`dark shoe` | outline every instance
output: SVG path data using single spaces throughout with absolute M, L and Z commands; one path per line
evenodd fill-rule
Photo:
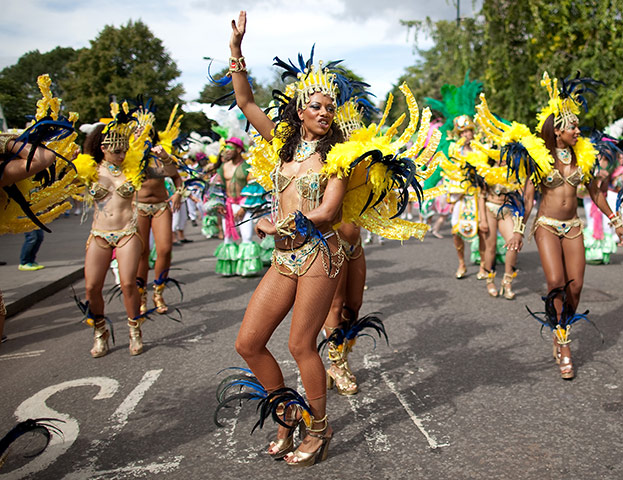
M 7 341 L 7 336 L 5 335 L 3 335 L 1 339 L 1 342 L 0 343 L 3 343 Z
M 193 240 L 185 238 L 181 240 L 181 243 L 192 243 L 193 241 Z
M 179 241 L 175 241 L 171 244 L 174 246 L 182 246 L 183 244 Z
M 196 221 L 197 220 L 192 220 L 191 222 L 192 226 L 197 227 L 198 225 Z

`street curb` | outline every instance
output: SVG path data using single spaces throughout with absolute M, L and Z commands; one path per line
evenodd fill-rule
M 5 318 L 9 318 L 23 311 L 32 306 L 36 303 L 54 294 L 75 282 L 84 278 L 84 266 L 80 265 L 77 269 L 55 281 L 6 305 L 7 314 Z

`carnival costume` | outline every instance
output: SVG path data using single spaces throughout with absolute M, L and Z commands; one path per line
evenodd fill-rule
M 111 106 L 112 120 L 105 120 L 105 126 L 102 132 L 102 145 L 106 145 L 109 149 L 118 149 L 126 153 L 121 167 L 103 160 L 98 164 L 93 156 L 81 153 L 74 162 L 78 177 L 86 186 L 85 204 L 95 206 L 93 224 L 86 246 L 87 250 L 93 241 L 97 248 L 111 249 L 124 247 L 136 235 L 144 243 L 137 230 L 137 208 L 131 200 L 142 184 L 145 154 L 151 147 L 149 140 L 150 128 L 144 128 L 139 136 L 133 136 L 137 122 L 127 104 L 119 105 L 114 102 Z M 95 313 L 90 310 L 89 301 L 82 302 L 75 296 L 76 302 L 84 316 L 83 321 L 94 329 L 94 344 L 91 354 L 94 358 L 106 355 L 109 349 L 108 340 L 112 335 L 112 322 L 101 313 Z M 111 202 L 115 202 L 116 195 L 131 204 L 131 212 L 124 224 L 115 229 L 96 228 L 101 213 L 106 211 Z M 143 351 L 141 326 L 147 315 L 140 314 L 135 317 L 127 316 L 130 335 L 130 351 L 132 355 L 138 355 Z M 105 171 L 109 186 L 100 183 L 100 175 Z M 107 327 L 107 322 L 110 327 L 110 333 Z
M 146 166 L 144 170 L 144 180 L 155 179 L 161 182 L 164 189 L 164 181 L 167 175 L 159 166 L 179 165 L 178 154 L 176 147 L 180 137 L 180 126 L 183 115 L 177 113 L 178 105 L 176 104 L 172 110 L 164 130 L 158 132 L 158 143 L 168 155 L 167 159 L 155 158 L 153 154 L 146 152 Z M 167 313 L 169 308 L 163 297 L 163 292 L 168 283 L 173 283 L 179 289 L 179 282 L 169 277 L 171 246 L 162 250 L 168 253 L 165 265 L 158 263 L 160 271 L 156 271 L 153 283 L 153 301 L 157 312 L 161 314 Z M 154 218 L 158 218 L 166 212 L 171 216 L 171 207 L 168 200 L 152 203 L 136 202 L 138 216 L 149 217 L 149 228 Z M 140 102 L 138 111 L 134 113 L 140 128 L 154 129 L 155 117 L 150 107 L 150 101 L 145 105 Z M 141 299 L 140 313 L 148 312 L 147 301 L 147 288 L 146 279 L 140 276 L 145 274 L 145 270 L 141 270 L 137 279 L 137 283 Z M 178 178 L 179 187 L 174 191 L 184 197 L 185 190 Z M 156 244 L 153 250 L 149 255 L 150 260 L 157 261 Z M 171 222 L 167 221 L 163 227 L 171 230 Z
M 214 254 L 217 259 L 216 273 L 225 276 L 239 275 L 245 277 L 258 275 L 262 269 L 261 250 L 259 244 L 253 240 L 253 226 L 251 210 L 256 207 L 257 196 L 262 196 L 262 192 L 258 189 L 259 185 L 253 186 L 248 185 L 248 178 L 250 167 L 243 155 L 243 160 L 236 166 L 229 181 L 229 189 L 226 188 L 225 170 L 223 165 L 217 169 L 215 186 L 213 188 L 214 195 L 220 196 L 220 201 L 226 211 L 222 222 L 224 239 L 217 247 Z M 235 136 L 226 141 L 244 151 L 243 141 Z M 237 225 L 234 217 L 242 208 L 245 212 L 241 220 Z M 240 244 L 235 242 L 241 240 Z
M 57 157 L 53 164 L 38 173 L 9 185 L 3 186 L 0 190 L 0 235 L 27 232 L 40 228 L 48 232 L 51 230 L 45 225 L 72 208 L 68 198 L 79 195 L 80 187 L 74 183 L 76 176 L 71 160 L 80 149 L 75 142 L 77 135 L 74 130 L 74 124 L 78 117 L 77 113 L 70 113 L 68 119 L 60 115 L 61 100 L 53 96 L 50 89 L 51 78 L 46 74 L 38 77 L 37 81 L 42 97 L 38 102 L 34 119 L 23 132 L 0 132 L 0 179 L 10 161 L 17 159 L 24 146 L 9 148 L 7 144 L 11 141 L 30 145 L 30 152 L 27 158 L 26 171 L 30 169 L 31 163 L 37 149 L 49 150 Z M 6 316 L 7 310 L 0 290 L 0 316 Z
M 327 184 L 333 176 L 349 179 L 342 205 L 342 222 L 352 222 L 387 238 L 404 240 L 414 236 L 421 239 L 429 227 L 397 218 L 404 209 L 409 198 L 407 188 L 411 186 L 421 193 L 421 189 L 415 177 L 417 165 L 428 161 L 435 153 L 439 134 L 424 148 L 431 113 L 427 109 L 423 112 L 415 146 L 403 153 L 397 153 L 416 132 L 419 116 L 418 106 L 405 84 L 400 87 L 406 98 L 410 114 L 409 124 L 398 140 L 393 138 L 404 116 L 384 134 L 379 133 L 392 104 L 392 96 L 388 101 L 385 114 L 379 125 L 373 124 L 354 131 L 347 142 L 336 144 L 329 150 L 320 171 L 307 170 L 296 176 L 284 175 L 279 154 L 287 139 L 294 135 L 292 127 L 284 121 L 277 121 L 271 141 L 259 139 L 251 150 L 251 173 L 266 190 L 273 193 L 271 220 L 276 228 L 279 240 L 291 238 L 292 248 L 284 248 L 281 240 L 273 256 L 273 265 L 279 274 L 290 277 L 304 277 L 309 269 L 320 261 L 326 275 L 330 278 L 337 276 L 345 258 L 343 247 L 339 241 L 326 242 L 336 235 L 337 224 L 321 232 L 305 215 L 321 204 Z M 307 466 L 325 459 L 330 439 L 327 417 L 315 418 L 297 393 L 287 389 L 280 389 L 266 396 L 258 393 L 257 380 L 244 379 L 232 382 L 235 387 L 251 387 L 251 396 L 260 400 L 260 427 L 269 412 L 278 423 L 288 429 L 288 436 L 272 444 L 270 454 L 276 458 L 293 455 L 285 460 L 292 466 Z M 345 91 L 337 85 L 340 75 L 332 72 L 336 62 L 317 68 L 299 56 L 300 69 L 276 59 L 277 63 L 287 69 L 284 78 L 290 76 L 298 79 L 281 94 L 282 103 L 295 102 L 304 109 L 313 93 L 320 92 L 334 100 L 337 107 L 334 123 L 343 104 L 338 97 Z M 302 421 L 306 423 L 308 435 L 321 440 L 320 446 L 310 453 L 294 448 L 293 436 L 295 427 Z M 298 201 L 298 211 L 288 214 L 282 209 L 281 194 L 289 187 L 295 190 Z M 292 162 L 304 161 L 316 152 L 317 142 L 309 142 L 301 139 Z M 326 397 L 325 386 L 315 381 L 305 385 L 309 401 Z M 233 68 L 244 68 L 240 59 L 232 59 Z M 226 398 L 218 398 L 221 405 Z
M 576 188 L 583 184 L 588 184 L 592 178 L 595 162 L 598 152 L 589 138 L 579 137 L 575 146 L 557 150 L 557 154 L 563 164 L 570 164 L 575 157 L 577 167 L 566 178 L 555 166 L 555 160 L 541 137 L 531 133 L 527 126 L 513 121 L 510 125 L 500 121 L 490 112 L 483 94 L 481 94 L 481 102 L 478 108 L 478 121 L 485 134 L 501 147 L 501 158 L 505 160 L 509 170 L 509 175 L 513 175 L 520 184 L 530 179 L 536 188 L 556 189 L 566 184 Z M 592 92 L 590 86 L 598 83 L 591 79 L 564 79 L 559 90 L 557 79 L 551 80 L 546 71 L 540 84 L 547 89 L 550 99 L 547 106 L 541 110 L 538 116 L 537 132 L 541 132 L 548 117 L 554 116 L 554 127 L 564 131 L 569 127 L 577 124 L 581 105 L 588 108 L 583 93 Z M 569 344 L 569 334 L 572 323 L 586 314 L 578 316 L 566 301 L 567 295 L 566 289 L 573 278 L 566 285 L 555 288 L 545 297 L 547 321 L 542 323 L 547 324 L 555 334 L 554 351 L 561 368 L 561 376 L 568 379 L 573 378 L 574 374 L 570 357 L 560 355 L 560 348 Z M 569 219 L 552 218 L 537 214 L 532 233 L 540 227 L 561 238 L 576 238 L 582 235 L 581 222 L 577 216 Z M 515 231 L 523 234 L 525 228 L 522 212 L 518 210 L 515 219 Z M 553 306 L 553 300 L 556 296 L 563 302 L 562 312 L 557 313 Z M 620 215 L 612 214 L 612 223 L 617 228 L 622 226 Z

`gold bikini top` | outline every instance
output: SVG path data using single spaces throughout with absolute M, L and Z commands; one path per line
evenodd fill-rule
M 90 185 L 88 192 L 95 201 L 100 201 L 106 197 L 112 191 L 97 182 L 95 182 Z M 123 198 L 131 198 L 135 192 L 135 188 L 130 181 L 126 181 L 115 189 L 114 190 L 117 194 Z
M 281 193 L 294 181 L 297 192 L 300 198 L 308 200 L 317 200 L 322 198 L 328 182 L 328 178 L 326 175 L 309 170 L 307 173 L 299 177 L 294 176 L 288 177 L 282 174 L 277 166 L 273 171 L 271 175 L 276 192 Z
M 571 186 L 575 188 L 581 184 L 584 176 L 578 167 L 573 173 L 571 173 L 568 177 L 564 177 L 556 168 L 552 168 L 548 175 L 541 180 L 544 186 L 551 189 L 556 188 L 562 186 L 566 182 Z
M 489 191 L 494 194 L 498 196 L 503 194 L 510 193 L 511 191 L 507 186 L 500 184 L 489 185 Z

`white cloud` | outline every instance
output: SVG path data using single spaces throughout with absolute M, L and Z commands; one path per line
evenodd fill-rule
M 141 19 L 163 43 L 181 71 L 187 100 L 195 99 L 207 81 L 205 55 L 225 62 L 229 55 L 230 20 L 236 18 L 240 9 L 248 10 L 248 28 L 243 47 L 248 64 L 263 82 L 272 78 L 270 65 L 275 54 L 284 59 L 293 58 L 300 52 L 307 56 L 311 47 L 315 42 L 317 59 L 345 59 L 347 65 L 371 83 L 376 94 L 382 98 L 405 68 L 415 62 L 406 28 L 400 25 L 400 19 L 453 18 L 456 12 L 454 4 L 424 0 L 395 0 L 388 2 L 373 0 L 307 0 L 298 2 L 282 0 L 135 0 L 131 2 L 119 0 L 96 1 L 54 0 L 4 0 L 0 27 L 0 67 L 15 63 L 22 54 L 35 49 L 46 52 L 58 46 L 77 48 L 86 47 L 106 25 L 120 26 L 131 20 Z M 464 1 L 461 8 L 471 15 L 471 2 Z

